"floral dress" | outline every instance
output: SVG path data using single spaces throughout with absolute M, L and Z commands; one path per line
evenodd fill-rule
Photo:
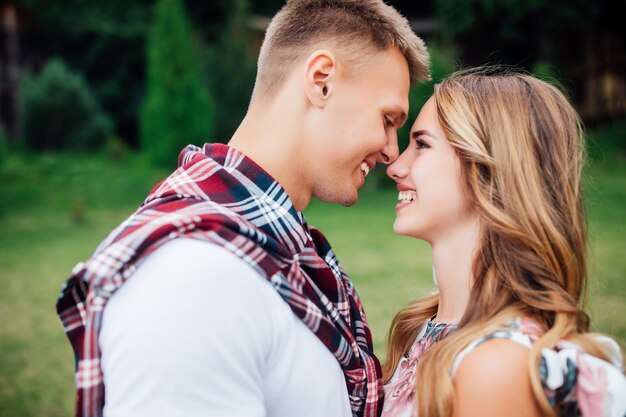
M 442 339 L 452 330 L 456 328 L 456 324 L 440 323 L 436 323 L 429 320 L 422 327 L 414 343 L 410 349 L 401 359 L 391 379 L 384 387 L 384 401 L 382 417 L 412 417 L 416 416 L 415 385 L 415 371 L 420 358 L 426 350 L 436 342 Z
M 595 335 L 597 341 L 606 346 L 606 351 L 610 358 L 610 363 L 585 353 L 581 348 L 571 342 L 563 341 L 559 342 L 554 349 L 543 349 L 540 367 L 540 374 L 543 387 L 549 402 L 558 408 L 561 416 L 574 417 L 626 417 L 626 379 L 620 349 L 614 340 L 605 336 Z M 448 324 L 440 324 L 427 322 L 407 354 L 403 357 L 390 381 L 385 386 L 385 399 L 382 417 L 415 417 L 417 413 L 417 405 L 414 397 L 415 371 L 419 359 L 426 349 L 446 336 L 456 326 Z M 508 323 L 500 330 L 477 339 L 460 352 L 455 361 L 451 371 L 453 376 L 464 357 L 482 343 L 492 339 L 508 339 L 530 348 L 539 337 L 541 330 L 533 321 L 517 319 Z

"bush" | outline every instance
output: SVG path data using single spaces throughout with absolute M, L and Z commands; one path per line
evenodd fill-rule
M 21 88 L 21 104 L 20 121 L 23 138 L 26 145 L 34 149 L 59 150 L 86 150 L 100 147 L 111 133 L 111 124 L 101 108 L 90 88 L 81 76 L 70 71 L 62 61 L 56 59 L 49 62 L 38 76 L 28 75 L 24 78 Z
M 154 19 L 148 39 L 147 76 L 147 95 L 141 112 L 141 136 L 143 149 L 154 163 L 165 166 L 175 164 L 179 152 L 189 143 L 199 143 L 212 139 L 214 134 L 214 105 L 208 90 L 201 79 L 201 67 L 198 51 L 195 47 L 196 43 L 191 34 L 190 24 L 180 0 L 159 0 L 157 4 Z

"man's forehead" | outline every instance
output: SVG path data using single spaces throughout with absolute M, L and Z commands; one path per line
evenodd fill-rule
M 348 48 L 335 45 L 335 48 L 328 48 L 333 51 L 338 59 L 339 63 L 342 68 L 341 72 L 349 78 L 379 78 L 383 79 L 406 78 L 410 84 L 410 77 L 409 66 L 405 56 L 396 47 L 390 47 L 386 49 L 379 49 L 373 46 L 363 46 L 359 48 L 352 47 Z
M 341 83 L 352 84 L 350 89 L 358 99 L 380 108 L 388 114 L 392 114 L 396 120 L 404 122 L 407 117 L 409 102 L 410 78 L 407 61 L 400 51 L 394 48 L 373 52 L 364 59 L 352 64 L 348 63 L 345 69 L 339 77 Z
M 370 64 L 364 69 L 363 74 L 365 81 L 374 84 L 379 88 L 392 92 L 397 92 L 401 96 L 408 95 L 410 87 L 410 75 L 407 61 L 401 53 L 392 49 L 383 54 L 378 54 Z

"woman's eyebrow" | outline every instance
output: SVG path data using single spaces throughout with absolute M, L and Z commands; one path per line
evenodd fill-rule
M 422 129 L 412 132 L 411 137 L 414 139 L 416 139 L 421 136 L 427 136 L 431 138 L 436 139 L 436 135 L 435 137 L 432 133 L 425 129 Z

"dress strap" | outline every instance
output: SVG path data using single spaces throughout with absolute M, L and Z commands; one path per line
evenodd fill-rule
M 451 375 L 454 376 L 462 360 L 473 350 L 483 343 L 493 339 L 508 339 L 530 349 L 532 346 L 533 341 L 528 333 L 521 331 L 522 325 L 521 320 L 517 319 L 504 326 L 504 328 L 479 338 L 475 340 L 462 350 L 457 356 L 452 367 Z

